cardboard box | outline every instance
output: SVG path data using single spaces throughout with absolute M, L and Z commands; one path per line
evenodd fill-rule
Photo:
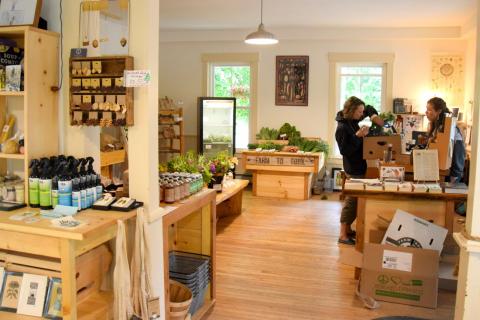
M 393 219 L 388 228 L 384 238 L 381 244 L 389 244 L 397 246 L 437 250 L 440 255 L 448 230 L 437 225 L 401 210 L 397 209 Z
M 400 135 L 393 135 L 391 136 L 379 136 L 365 137 L 363 143 L 363 158 L 367 160 L 382 159 L 384 158 L 384 151 L 388 149 L 388 144 L 392 144 L 393 156 L 393 160 L 400 156 L 401 152 L 401 139 Z
M 364 248 L 363 263 L 360 284 L 360 292 L 375 299 L 390 302 L 433 308 L 437 307 L 438 288 L 439 254 L 436 250 L 396 247 L 380 244 L 366 243 Z

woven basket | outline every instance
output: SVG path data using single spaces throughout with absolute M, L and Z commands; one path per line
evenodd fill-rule
M 170 293 L 169 314 L 171 320 L 185 320 L 192 302 L 192 294 L 191 290 L 184 285 L 174 280 L 170 280 L 169 289 L 170 287 Z

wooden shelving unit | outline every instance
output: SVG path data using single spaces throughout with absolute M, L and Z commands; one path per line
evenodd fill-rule
M 158 130 L 159 154 L 184 154 L 184 130 L 183 111 L 182 107 L 177 109 L 159 109 L 158 114 Z M 169 137 L 165 136 L 164 131 L 168 127 L 172 128 L 175 134 Z
M 192 320 L 199 320 L 213 307 L 216 301 L 216 192 L 211 189 L 205 189 L 178 204 L 168 206 L 175 209 L 169 210 L 163 217 L 163 247 L 164 267 L 165 299 L 167 307 L 170 295 L 168 283 L 169 283 L 169 252 L 173 250 L 210 256 L 211 280 L 202 307 L 192 315 Z M 170 319 L 168 312 L 165 316 L 166 320 Z M 162 203 L 161 206 L 167 206 Z
M 123 82 L 124 70 L 134 70 L 133 56 L 106 56 L 102 57 L 70 58 L 70 124 L 75 125 L 106 126 L 134 126 L 134 120 L 133 93 L 133 88 L 125 88 Z M 111 120 L 110 124 L 106 125 L 102 120 Z M 119 106 L 119 110 L 115 110 L 115 106 Z M 108 105 L 108 111 L 103 107 Z M 98 64 L 99 68 L 94 67 Z
M 24 154 L 0 154 L 0 174 L 6 174 L 9 167 L 9 161 L 23 161 L 23 172 L 25 180 L 25 200 L 28 204 L 28 183 L 29 163 L 31 159 L 46 157 L 58 154 L 58 93 L 51 89 L 58 86 L 58 74 L 59 34 L 26 26 L 0 28 L 0 37 L 15 40 L 18 46 L 24 48 L 24 91 L 16 92 L 0 91 L 0 113 L 6 114 L 14 109 L 16 113 L 21 110 L 23 121 L 17 115 L 17 123 L 23 123 L 23 127 L 18 128 L 24 131 Z

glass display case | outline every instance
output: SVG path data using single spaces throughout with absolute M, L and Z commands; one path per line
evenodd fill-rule
M 212 157 L 221 151 L 227 150 L 232 156 L 235 151 L 235 132 L 236 98 L 202 97 L 198 99 L 198 106 L 199 110 L 198 117 L 199 122 L 198 127 L 199 132 L 198 136 L 199 146 L 199 152 Z

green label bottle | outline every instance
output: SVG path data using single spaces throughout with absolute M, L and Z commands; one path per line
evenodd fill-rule
M 29 178 L 29 202 L 31 207 L 38 207 L 40 203 L 39 200 L 39 178 L 34 178 L 36 177 L 32 178 Z

